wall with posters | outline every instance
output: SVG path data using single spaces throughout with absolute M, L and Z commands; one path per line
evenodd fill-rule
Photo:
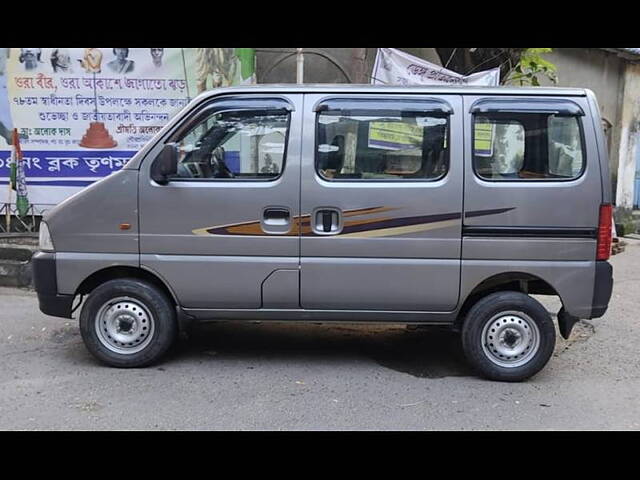
M 0 202 L 7 201 L 2 196 L 2 185 L 7 185 L 10 168 L 10 133 L 13 128 L 18 129 L 25 168 L 30 203 L 36 205 L 36 210 L 44 210 L 99 179 L 118 170 L 171 118 L 199 93 L 215 87 L 244 83 L 255 83 L 255 57 L 252 49 L 206 48 L 1 48 L 0 53 Z

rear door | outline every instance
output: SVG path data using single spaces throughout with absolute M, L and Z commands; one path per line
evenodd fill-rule
M 595 234 L 602 195 L 599 164 L 594 132 L 586 97 L 480 96 L 465 96 L 466 126 L 472 134 L 466 140 L 468 158 L 465 186 L 464 259 L 519 260 L 593 260 L 595 256 Z
M 287 95 L 237 95 L 214 98 L 196 112 L 175 131 L 168 140 L 179 143 L 181 152 L 177 175 L 166 185 L 160 185 L 149 178 L 149 166 L 163 145 L 158 145 L 143 164 L 140 175 L 140 242 L 141 264 L 164 278 L 174 291 L 183 307 L 209 309 L 299 308 L 298 282 L 299 248 L 297 217 L 299 213 L 300 169 L 299 164 L 302 109 L 302 95 Z
M 455 309 L 458 298 L 460 273 L 462 191 L 463 178 L 461 97 L 453 95 L 408 95 L 306 94 L 304 100 L 304 120 L 301 192 L 301 304 L 304 309 L 353 310 L 446 311 Z

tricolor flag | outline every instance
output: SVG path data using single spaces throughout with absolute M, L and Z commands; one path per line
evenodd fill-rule
M 13 129 L 12 154 L 12 161 L 10 173 L 9 187 L 17 192 L 16 205 L 19 215 L 23 216 L 27 214 L 29 207 L 29 205 L 24 167 L 24 163 L 22 161 L 22 152 L 20 147 L 17 129 Z

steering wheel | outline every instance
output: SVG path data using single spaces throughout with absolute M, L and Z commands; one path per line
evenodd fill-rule
M 210 162 L 214 178 L 235 178 L 235 176 L 229 168 L 224 160 L 224 156 L 225 152 L 223 147 L 218 147 L 213 150 L 210 158 Z

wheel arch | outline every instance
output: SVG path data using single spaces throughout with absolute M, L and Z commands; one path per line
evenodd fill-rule
M 100 285 L 111 280 L 123 278 L 135 278 L 141 280 L 147 281 L 163 291 L 169 300 L 173 302 L 175 306 L 179 305 L 178 299 L 173 291 L 161 277 L 154 272 L 144 268 L 138 267 L 120 265 L 118 266 L 112 266 L 101 269 L 94 272 L 84 279 L 77 288 L 74 295 L 86 295 Z
M 522 271 L 511 271 L 492 275 L 479 282 L 475 286 L 466 296 L 454 323 L 454 327 L 456 330 L 460 329 L 467 313 L 474 304 L 482 298 L 490 294 L 501 291 L 515 291 L 527 294 L 535 294 L 557 296 L 562 303 L 562 298 L 555 287 L 544 279 L 536 275 Z

